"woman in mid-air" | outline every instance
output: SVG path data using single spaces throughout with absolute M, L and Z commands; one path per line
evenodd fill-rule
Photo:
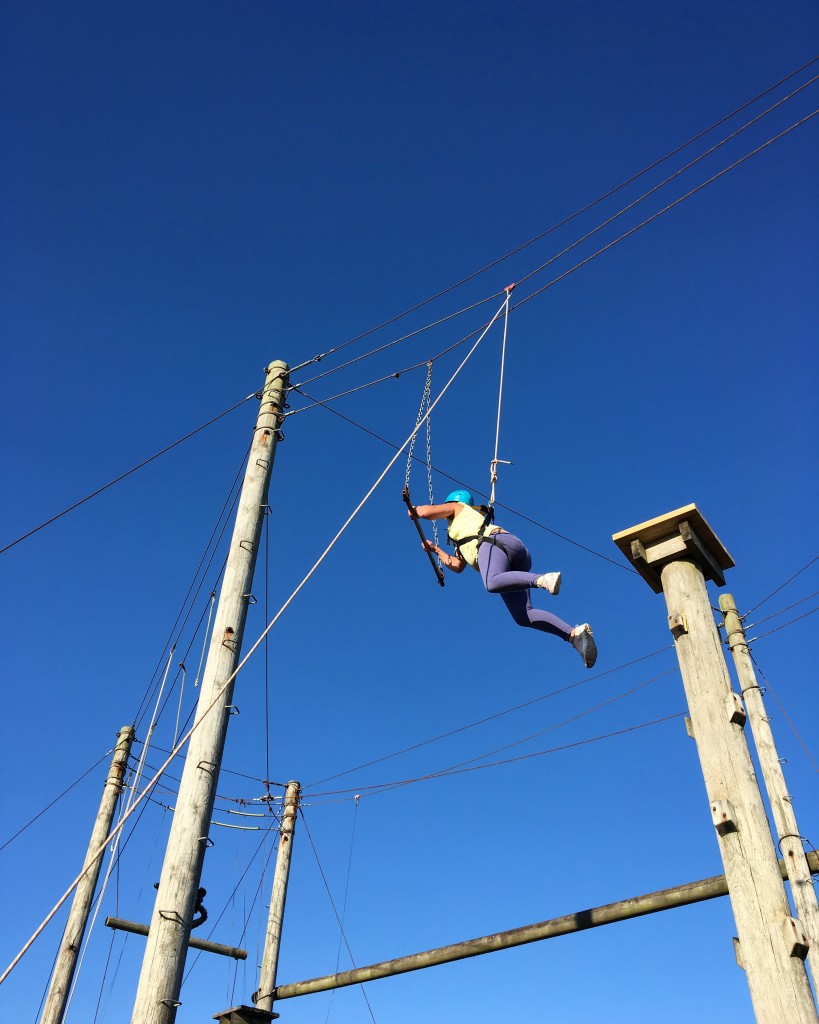
M 521 626 L 552 634 L 572 644 L 581 656 L 586 667 L 590 668 L 596 663 L 597 651 L 591 627 L 587 624 L 572 627 L 553 614 L 533 607 L 529 591 L 534 588 L 545 590 L 552 595 L 558 595 L 561 582 L 561 572 L 538 574 L 531 572 L 532 559 L 528 550 L 518 537 L 490 522 L 485 510 L 475 506 L 472 494 L 466 490 L 455 490 L 449 494 L 442 504 L 416 506 L 415 511 L 418 518 L 429 520 L 448 520 L 448 538 L 454 543 L 454 555 L 446 552 L 429 540 L 423 541 L 423 548 L 437 555 L 443 565 L 452 572 L 460 573 L 469 565 L 480 573 L 487 592 L 499 594 L 516 623 Z

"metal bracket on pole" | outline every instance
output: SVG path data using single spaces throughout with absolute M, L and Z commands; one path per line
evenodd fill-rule
M 737 831 L 736 815 L 734 808 L 730 801 L 724 800 L 717 800 L 712 802 L 711 807 L 712 819 L 717 832 L 721 837 Z
M 789 916 L 784 920 L 784 935 L 789 951 L 790 957 L 796 957 L 804 961 L 808 954 L 810 944 L 803 926 L 801 922 L 796 918 Z
M 688 629 L 684 614 L 678 611 L 675 611 L 668 615 L 668 619 L 669 629 L 676 641 L 683 635 L 687 634 Z
M 728 700 L 728 707 L 729 721 L 734 724 L 744 727 L 747 719 L 747 715 L 741 697 L 735 691 L 731 691 Z

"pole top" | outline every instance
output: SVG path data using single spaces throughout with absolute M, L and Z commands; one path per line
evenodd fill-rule
M 612 538 L 614 542 L 655 593 L 662 593 L 661 570 L 664 565 L 677 560 L 693 561 L 701 570 L 705 578 L 712 580 L 720 586 L 725 586 L 724 570 L 734 567 L 735 562 L 694 503 L 683 507 L 615 534 Z

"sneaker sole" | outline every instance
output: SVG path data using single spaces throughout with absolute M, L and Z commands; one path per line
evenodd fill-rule
M 582 652 L 584 664 L 586 668 L 592 668 L 596 662 L 597 658 L 597 647 L 591 630 L 590 629 L 584 633 L 582 648 Z

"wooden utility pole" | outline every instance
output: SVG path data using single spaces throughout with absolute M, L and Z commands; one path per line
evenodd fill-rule
M 690 713 L 693 735 L 697 746 L 739 938 L 737 944 L 737 961 L 745 969 L 757 1024 L 815 1024 L 819 1021 L 803 960 L 806 950 L 798 923 L 794 920 L 777 866 L 776 854 L 743 729 L 745 714 L 740 697 L 732 689 L 705 582 L 706 578 L 724 586 L 724 570 L 733 566 L 732 559 L 694 504 L 614 535 L 614 541 L 656 593 L 664 592 Z
M 280 1016 L 272 1010 L 276 977 L 294 834 L 300 791 L 300 782 L 290 781 L 286 788 L 277 855 L 260 976 L 259 988 L 253 995 L 254 1006 L 241 1004 L 219 1012 L 213 1016 L 220 1024 L 268 1024 Z
M 280 838 L 274 875 L 260 978 L 259 988 L 254 997 L 255 1007 L 271 1012 L 273 1004 L 273 991 L 275 987 L 283 921 L 300 790 L 300 783 L 292 780 L 287 786 L 281 823 Z
M 723 594 L 719 599 L 729 647 L 732 653 L 756 748 L 777 832 L 778 843 L 784 858 L 793 899 L 799 919 L 805 931 L 808 950 L 807 957 L 815 985 L 819 979 L 819 909 L 806 854 L 798 827 L 792 800 L 786 786 L 782 764 L 778 756 L 775 742 L 747 642 L 744 628 L 732 594 Z
M 238 664 L 272 467 L 279 436 L 288 372 L 287 364 L 277 361 L 268 366 L 258 415 L 200 691 L 194 730 L 190 739 L 149 932 L 132 1018 L 133 1024 L 170 1024 L 175 1020 L 197 892 L 199 886 L 235 683 L 231 678 Z
M 84 874 L 77 886 L 62 938 L 49 989 L 40 1020 L 42 1024 L 61 1024 L 64 1014 L 102 864 L 105 840 L 110 833 L 116 807 L 123 788 L 123 781 L 134 736 L 134 728 L 124 725 L 119 732 L 117 741 L 83 867 Z

